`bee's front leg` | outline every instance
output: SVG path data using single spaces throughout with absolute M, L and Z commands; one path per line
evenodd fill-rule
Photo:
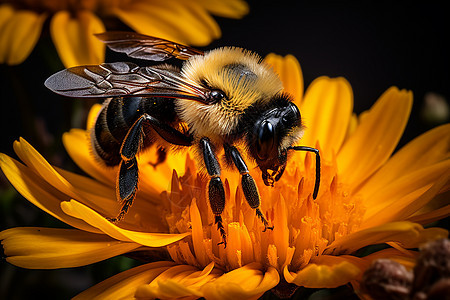
M 260 209 L 260 196 L 255 182 L 253 178 L 249 173 L 249 171 L 244 161 L 236 147 L 224 144 L 225 153 L 228 159 L 231 159 L 241 175 L 241 183 L 243 192 L 246 199 L 251 208 L 256 209 L 256 214 L 261 220 L 265 227 L 264 232 L 268 229 L 273 229 L 273 226 L 269 226 L 269 224 L 266 218 Z
M 205 137 L 200 139 L 200 146 L 203 156 L 205 166 L 210 177 L 210 180 L 208 186 L 208 196 L 210 204 L 212 211 L 215 216 L 215 223 L 222 237 L 222 242 L 218 244 L 223 244 L 226 248 L 226 233 L 222 223 L 222 219 L 221 215 L 224 209 L 225 205 L 225 194 L 223 184 L 220 177 L 220 165 L 213 150 L 213 148 L 208 138 Z

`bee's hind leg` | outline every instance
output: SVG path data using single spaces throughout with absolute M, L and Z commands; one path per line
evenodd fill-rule
M 124 216 L 132 205 L 135 198 L 138 187 L 139 173 L 136 157 L 143 145 L 143 129 L 144 125 L 149 125 L 155 130 L 157 134 L 170 143 L 185 146 L 190 146 L 193 139 L 191 135 L 187 135 L 180 132 L 166 124 L 161 122 L 157 119 L 147 114 L 144 114 L 138 118 L 129 130 L 120 148 L 120 152 L 122 160 L 119 169 L 116 185 L 116 198 L 121 205 L 120 212 L 116 218 L 110 218 L 109 220 L 113 222 L 118 222 L 123 219 Z
M 206 169 L 210 177 L 210 180 L 208 184 L 208 196 L 210 204 L 212 211 L 215 216 L 215 223 L 222 237 L 222 242 L 218 244 L 224 244 L 224 247 L 226 247 L 226 233 L 222 222 L 223 222 L 221 215 L 224 209 L 225 205 L 225 193 L 224 189 L 223 184 L 220 177 L 220 165 L 217 159 L 212 146 L 208 138 L 205 137 L 200 140 L 200 147 L 202 151 L 204 161 Z
M 143 140 L 143 124 L 145 120 L 145 115 L 143 115 L 131 126 L 120 148 L 120 152 L 122 160 L 119 167 L 119 170 L 116 181 L 116 198 L 120 205 L 120 211 L 116 218 L 108 218 L 111 222 L 116 223 L 122 220 L 132 205 L 134 201 L 138 187 L 139 175 L 139 171 L 136 156 L 142 146 Z
M 224 144 L 225 154 L 229 160 L 231 157 L 231 159 L 241 175 L 241 183 L 243 192 L 246 199 L 251 208 L 255 209 L 256 215 L 260 218 L 262 222 L 265 227 L 264 232 L 268 229 L 273 229 L 273 226 L 269 226 L 269 224 L 266 218 L 260 209 L 260 196 L 255 182 L 253 178 L 249 173 L 249 171 L 244 161 L 236 147 Z

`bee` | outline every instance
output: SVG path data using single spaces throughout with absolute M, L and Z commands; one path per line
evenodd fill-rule
M 198 155 L 197 161 L 209 178 L 207 195 L 216 225 L 226 247 L 226 234 L 221 216 L 226 202 L 218 155 L 219 151 L 224 150 L 225 161 L 240 173 L 242 190 L 246 200 L 267 229 L 272 229 L 260 208 L 260 195 L 245 161 L 238 148 L 245 151 L 247 159 L 253 160 L 259 168 L 265 185 L 271 186 L 282 177 L 287 163 L 287 154 L 289 150 L 313 152 L 316 157 L 316 174 L 313 198 L 317 198 L 320 182 L 320 152 L 315 148 L 293 145 L 302 137 L 304 130 L 300 112 L 290 96 L 284 92 L 282 82 L 269 65 L 265 64 L 257 54 L 237 47 L 223 47 L 204 52 L 187 46 L 166 40 L 135 33 L 119 32 L 107 32 L 95 35 L 111 50 L 125 54 L 132 58 L 161 62 L 174 58 L 183 61 L 181 68 L 166 64 L 142 67 L 130 62 L 117 62 L 73 67 L 58 72 L 47 79 L 44 85 L 54 92 L 64 96 L 79 98 L 106 98 L 91 133 L 93 153 L 108 166 L 119 166 L 116 184 L 116 197 L 120 205 L 120 211 L 115 218 L 109 218 L 113 222 L 118 222 L 124 217 L 135 199 L 138 188 L 139 171 L 136 156 L 142 151 L 155 143 L 160 146 L 158 162 L 164 161 L 167 149 L 171 147 L 196 147 Z

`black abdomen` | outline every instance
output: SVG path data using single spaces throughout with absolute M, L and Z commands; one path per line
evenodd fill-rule
M 94 127 L 91 133 L 92 146 L 94 151 L 107 165 L 112 166 L 118 165 L 121 161 L 120 149 L 127 133 L 134 123 L 145 113 L 146 113 L 166 123 L 173 123 L 176 119 L 176 115 L 174 109 L 174 103 L 172 99 L 164 98 L 154 98 L 129 97 L 125 98 L 114 98 L 105 102 L 98 116 Z M 146 131 L 142 148 L 146 148 L 153 143 L 153 139 L 148 137 L 154 133 Z

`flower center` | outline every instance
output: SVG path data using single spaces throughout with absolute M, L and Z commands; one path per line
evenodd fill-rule
M 320 255 L 326 247 L 338 237 L 348 235 L 358 229 L 365 210 L 361 203 L 361 199 L 349 193 L 349 189 L 337 178 L 335 162 L 322 162 L 322 174 L 319 195 L 315 201 L 311 196 L 314 186 L 314 166 L 312 154 L 306 154 L 306 158 L 291 158 L 292 162 L 303 161 L 302 164 L 289 163 L 285 173 L 273 188 L 265 186 L 258 172 L 252 174 L 257 183 L 261 197 L 261 209 L 274 229 L 264 231 L 264 226 L 246 201 L 239 183 L 239 173 L 230 171 L 223 172 L 222 177 L 225 181 L 225 190 L 227 203 L 222 216 L 227 233 L 227 247 L 220 245 L 221 237 L 214 223 L 214 217 L 210 209 L 206 195 L 208 179 L 206 176 L 198 175 L 193 161 L 189 163 L 186 173 L 182 176 L 174 174 L 170 193 L 163 194 L 164 200 L 170 202 L 170 213 L 166 216 L 171 232 L 192 231 L 191 240 L 186 239 L 167 247 L 173 260 L 180 263 L 204 267 L 213 261 L 215 265 L 228 271 L 256 261 L 265 266 L 276 267 L 280 272 L 288 264 L 290 272 L 300 270 Z

